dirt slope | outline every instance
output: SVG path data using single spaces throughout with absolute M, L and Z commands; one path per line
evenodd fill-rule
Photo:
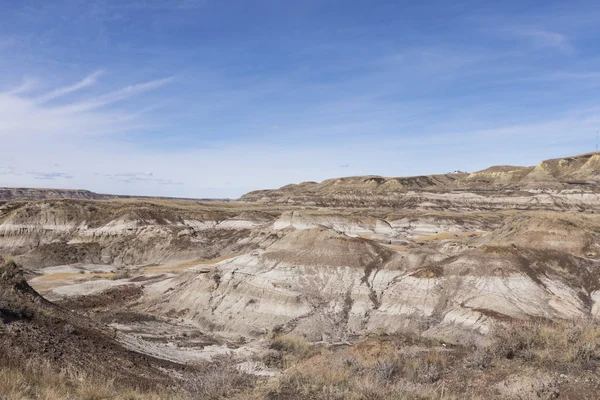
M 127 350 L 115 341 L 111 330 L 78 314 L 73 313 L 46 300 L 30 287 L 24 279 L 18 266 L 12 262 L 0 262 L 0 351 L 5 360 L 16 365 L 34 362 L 48 362 L 59 370 L 65 368 L 87 373 L 93 376 L 103 376 L 123 382 L 134 380 L 139 387 L 151 387 L 157 385 L 170 385 L 174 380 L 162 371 L 175 367 L 166 362 L 141 355 Z

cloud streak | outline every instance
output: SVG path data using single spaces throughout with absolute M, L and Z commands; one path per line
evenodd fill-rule
M 37 80 L 30 78 L 25 78 L 21 84 L 5 93 L 7 95 L 16 95 L 29 92 L 30 91 L 35 88 L 37 84 Z
M 28 172 L 28 175 L 32 175 L 33 179 L 40 180 L 47 180 L 68 179 L 73 179 L 73 176 L 67 173 L 61 172 Z
M 127 172 L 129 173 L 107 174 L 105 176 L 112 180 L 125 183 L 148 182 L 155 183 L 163 185 L 183 185 L 183 182 L 170 179 L 156 178 L 152 172 Z
M 128 86 L 112 92 L 78 104 L 70 105 L 59 108 L 60 111 L 69 113 L 90 111 L 99 108 L 107 106 L 117 102 L 122 101 L 145 92 L 157 89 L 173 81 L 174 77 L 168 77 Z
M 164 78 L 127 86 L 100 96 L 89 98 L 84 98 L 66 105 L 53 106 L 51 100 L 77 91 L 94 84 L 102 72 L 96 71 L 75 84 L 54 90 L 33 100 L 23 95 L 32 87 L 32 79 L 26 80 L 18 87 L 8 92 L 0 93 L 0 138 L 9 137 L 15 141 L 24 140 L 29 141 L 33 138 L 74 136 L 81 137 L 144 129 L 148 129 L 151 125 L 141 119 L 151 110 L 156 110 L 155 106 L 147 107 L 129 112 L 113 109 L 112 104 L 116 102 L 122 102 L 144 93 L 155 90 L 171 82 L 174 78 Z
M 63 96 L 91 86 L 96 83 L 97 79 L 103 74 L 103 71 L 99 70 L 87 76 L 83 79 L 75 84 L 57 89 L 51 92 L 41 96 L 34 100 L 39 104 L 47 102 Z

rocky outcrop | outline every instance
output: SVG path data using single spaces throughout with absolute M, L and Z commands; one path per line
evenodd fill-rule
M 144 292 L 135 306 L 141 311 L 184 319 L 204 329 L 235 338 L 257 337 L 270 330 L 296 331 L 315 341 L 338 341 L 380 330 L 395 331 L 415 322 L 428 334 L 449 340 L 466 332 L 485 334 L 494 320 L 535 318 L 556 319 L 600 316 L 600 214 L 600 190 L 596 190 L 598 153 L 544 162 L 535 167 L 500 166 L 471 174 L 461 173 L 411 178 L 354 177 L 290 185 L 275 191 L 256 192 L 244 196 L 244 202 L 218 203 L 151 201 L 100 201 L 68 200 L 9 202 L 0 207 L 0 253 L 9 253 L 32 270 L 42 273 L 47 266 L 77 263 L 103 264 L 126 268 L 146 276 L 135 276 Z M 85 292 L 75 284 L 62 294 Z M 160 268 L 179 260 L 177 269 Z M 49 284 L 51 294 L 58 295 L 60 291 Z
M 315 205 L 333 207 L 386 207 L 408 209 L 447 210 L 497 210 L 508 209 L 531 210 L 567 210 L 600 209 L 600 153 L 591 153 L 578 156 L 544 161 L 534 167 L 498 166 L 469 174 L 460 173 L 402 178 L 390 178 L 375 176 L 352 177 L 331 179 L 318 183 L 313 182 L 296 185 L 288 185 L 276 190 L 264 190 L 251 192 L 241 197 L 241 201 L 266 203 Z
M 183 208 L 148 203 L 60 201 L 23 202 L 4 206 L 0 221 L 0 245 L 3 252 L 9 252 L 38 272 L 46 266 L 83 262 L 121 266 L 164 264 L 174 260 L 207 259 L 223 255 L 238 255 L 215 264 L 201 264 L 182 274 L 162 274 L 147 282 L 138 306 L 142 311 L 184 318 L 205 329 L 237 338 L 257 336 L 274 328 L 295 331 L 315 340 L 337 341 L 383 329 L 392 332 L 416 321 L 430 334 L 449 340 L 460 332 L 485 333 L 494 319 L 539 317 L 553 319 L 596 315 L 599 311 L 599 249 L 600 216 L 567 212 L 513 211 L 462 212 L 379 209 L 321 209 L 302 207 L 248 209 L 231 207 Z M 72 294 L 83 291 L 73 287 Z
M 20 188 L 0 187 L 0 201 L 23 200 L 49 200 L 56 199 L 99 200 L 124 199 L 149 199 L 158 198 L 172 200 L 191 200 L 214 201 L 229 201 L 229 199 L 192 199 L 172 197 L 159 197 L 137 196 L 124 195 L 104 194 L 96 193 L 88 190 L 74 189 L 57 189 L 35 188 Z
M 391 249 L 366 239 L 352 238 L 325 228 L 285 229 L 282 238 L 269 246 L 218 264 L 211 268 L 203 267 L 152 286 L 143 302 L 142 310 L 161 314 L 184 316 L 208 329 L 232 336 L 254 336 L 276 328 L 297 332 L 316 341 L 337 341 L 379 330 L 394 332 L 415 321 L 426 327 L 426 334 L 451 340 L 465 331 L 485 333 L 495 319 L 521 319 L 533 317 L 552 319 L 578 318 L 597 314 L 600 264 L 598 260 L 551 249 L 554 235 L 568 234 L 575 243 L 580 240 L 567 228 L 559 233 L 560 225 L 547 239 L 548 248 L 536 249 L 541 242 L 530 242 L 528 236 L 516 231 L 510 240 L 506 235 L 514 221 L 509 220 L 506 226 L 500 227 L 498 236 L 512 243 L 503 245 L 493 244 L 486 238 L 474 239 L 471 245 L 454 255 L 443 249 L 452 239 L 433 247 L 437 252 L 420 248 Z M 541 223 L 532 217 L 532 225 Z
M 30 269 L 37 269 L 49 266 L 82 262 L 120 266 L 164 263 L 168 261 L 217 257 L 223 252 L 235 252 L 246 246 L 251 246 L 251 231 L 269 223 L 269 214 L 256 214 L 233 211 L 192 211 L 149 203 L 114 203 L 61 200 L 20 203 L 9 203 L 0 208 L 0 253 L 12 255 Z
M 102 200 L 106 199 L 117 198 L 118 196 L 95 193 L 87 190 L 65 189 L 48 189 L 26 188 L 0 188 L 0 201 L 21 200 L 32 200 L 55 199 L 74 199 L 97 200 Z

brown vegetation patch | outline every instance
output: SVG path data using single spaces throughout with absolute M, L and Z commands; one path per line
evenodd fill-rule
M 314 347 L 308 352 L 295 358 L 286 358 L 286 369 L 281 377 L 267 385 L 258 386 L 247 398 L 252 399 L 286 400 L 299 399 L 330 400 L 395 399 L 534 399 L 595 399 L 600 388 L 600 380 L 594 371 L 600 366 L 599 340 L 600 326 L 593 321 L 575 321 L 555 323 L 541 320 L 531 321 L 510 321 L 499 323 L 491 333 L 487 344 L 475 348 L 467 343 L 453 347 L 410 335 L 376 335 L 346 346 L 325 348 Z
M 428 279 L 441 277 L 444 275 L 444 271 L 443 267 L 439 266 L 431 266 L 423 268 L 422 268 L 411 274 L 409 276 L 421 279 Z
M 168 390 L 137 389 L 129 383 L 125 384 L 116 382 L 103 376 L 96 376 L 65 368 L 58 369 L 50 363 L 35 363 L 31 362 L 23 364 L 10 362 L 4 358 L 0 358 L 0 398 L 15 400 L 97 400 L 103 399 L 118 400 L 183 400 L 184 396 Z
M 478 312 L 483 315 L 493 318 L 494 320 L 503 321 L 512 321 L 515 319 L 514 318 L 505 314 L 503 314 L 494 310 L 489 309 L 485 308 L 472 308 L 472 311 Z

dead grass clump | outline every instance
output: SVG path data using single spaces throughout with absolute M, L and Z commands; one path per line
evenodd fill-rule
M 577 367 L 585 367 L 594 362 L 600 362 L 600 325 L 597 321 L 585 319 L 586 320 L 558 321 L 518 321 L 499 323 L 492 332 L 490 343 L 476 350 L 470 360 L 473 367 L 488 368 L 496 359 L 519 359 L 523 361 L 532 362 L 548 366 L 558 365 L 558 364 Z
M 116 273 L 112 276 L 109 278 L 112 280 L 118 280 L 131 278 L 131 273 L 129 270 L 125 269 L 123 269 Z
M 15 366 L 5 361 L 0 366 L 0 398 L 5 398 L 13 400 L 126 400 L 178 400 L 183 398 L 173 393 L 163 392 L 143 392 L 117 385 L 111 380 L 72 372 L 65 369 L 57 371 L 48 364 L 39 363 Z
M 343 349 L 333 349 L 317 348 L 286 370 L 277 383 L 277 387 L 272 389 L 266 397 L 271 400 L 303 399 L 328 400 L 347 399 L 351 400 L 366 399 L 414 399 L 439 397 L 440 381 L 449 362 L 447 351 L 408 346 L 404 339 L 392 336 L 367 338 L 363 341 Z
M 22 270 L 12 259 L 4 260 L 0 257 L 0 280 L 7 282 L 13 282 L 24 279 Z
M 270 346 L 271 349 L 283 352 L 292 355 L 296 357 L 303 357 L 307 355 L 311 350 L 311 346 L 309 342 L 304 338 L 300 336 L 293 334 L 288 334 L 286 335 L 278 336 L 273 339 Z
M 391 359 L 381 361 L 367 372 L 376 377 L 383 383 L 388 383 L 396 381 L 400 379 L 407 382 L 424 384 L 438 382 L 442 377 L 443 371 L 447 362 L 445 354 L 437 350 L 422 351 L 420 355 L 414 352 L 402 353 L 397 354 Z
M 349 370 L 337 367 L 332 369 L 317 369 L 312 371 L 296 369 L 292 373 L 288 373 L 279 379 L 277 388 L 271 391 L 266 397 L 270 400 L 311 399 L 318 400 L 368 400 L 429 399 L 439 397 L 437 386 L 429 384 L 421 384 L 400 379 L 393 380 L 383 383 L 379 377 L 367 371 L 360 373 L 353 373 Z
M 403 377 L 407 380 L 414 383 L 433 383 L 437 382 L 441 379 L 446 363 L 446 353 L 436 350 L 430 350 L 419 356 L 409 355 L 405 355 L 403 359 Z
M 230 357 L 224 357 L 222 358 L 200 364 L 194 366 L 194 378 L 186 383 L 186 390 L 193 394 L 194 398 L 209 400 L 228 399 L 253 388 L 256 382 L 256 377 L 241 371 L 236 368 L 234 359 Z

